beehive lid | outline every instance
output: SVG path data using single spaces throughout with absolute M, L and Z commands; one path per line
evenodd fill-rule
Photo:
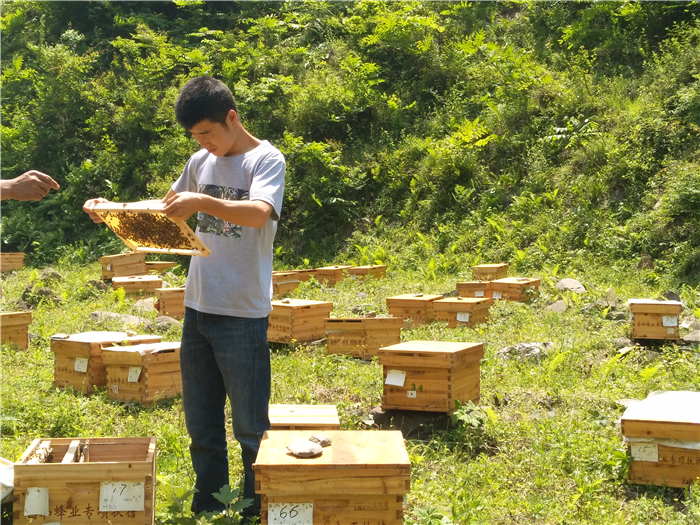
M 256 471 L 263 469 L 288 469 L 292 467 L 300 471 L 311 470 L 340 469 L 359 468 L 366 469 L 366 476 L 372 476 L 372 470 L 392 468 L 410 468 L 410 463 L 401 431 L 323 431 L 332 439 L 332 445 L 324 448 L 322 455 L 314 458 L 296 458 L 286 448 L 288 444 L 298 439 L 307 438 L 311 435 L 310 431 L 280 430 L 278 431 L 267 431 L 263 437 L 254 467 Z
M 621 418 L 624 433 L 625 422 L 640 421 L 652 423 L 659 422 L 666 422 L 697 426 L 700 431 L 700 392 L 684 391 L 670 391 L 652 395 L 645 399 L 628 407 Z
M 0 312 L 0 321 L 3 326 L 17 325 L 28 324 L 32 322 L 32 316 L 31 312 L 26 312 L 21 311 L 17 312 Z
M 116 352 L 145 355 L 148 354 L 166 352 L 178 350 L 180 347 L 180 342 L 160 342 L 158 343 L 147 343 L 128 346 L 114 346 L 103 349 L 103 353 Z
M 432 301 L 443 298 L 443 295 L 434 295 L 428 294 L 418 293 L 416 294 L 403 294 L 387 298 L 387 301 L 413 301 L 417 303 L 421 303 L 425 302 Z
M 524 285 L 539 283 L 540 279 L 535 278 L 519 277 L 508 277 L 492 281 L 492 288 L 494 284 Z
M 470 305 L 475 306 L 484 305 L 488 305 L 492 302 L 487 298 L 476 298 L 454 297 L 449 298 L 441 299 L 435 301 L 434 305 L 436 309 L 442 306 L 449 308 L 451 306 Z
M 137 335 L 129 336 L 126 332 L 110 331 L 90 331 L 71 335 L 64 337 L 60 334 L 56 334 L 50 338 L 54 339 L 65 340 L 73 342 L 88 343 L 120 343 L 126 341 L 138 341 L 139 339 L 146 338 L 152 340 L 155 336 L 143 336 Z
M 169 217 L 163 212 L 164 203 L 155 200 L 132 203 L 97 203 L 93 209 L 125 244 L 134 252 L 167 253 L 208 256 L 210 251 L 182 219 Z
M 328 306 L 332 307 L 333 303 L 324 301 L 309 300 L 303 299 L 297 299 L 289 298 L 280 300 L 272 301 L 273 308 L 289 308 L 309 306 L 317 306 L 321 305 Z
M 492 264 L 482 264 L 471 266 L 472 270 L 477 269 L 485 269 L 483 270 L 495 269 L 508 268 L 509 264 L 507 263 L 494 263 Z
M 353 268 L 353 266 L 351 265 L 330 265 L 332 266 L 320 267 L 315 269 L 315 271 L 324 271 L 343 270 Z
M 119 284 L 144 282 L 151 283 L 157 282 L 162 283 L 162 278 L 157 275 L 141 275 L 139 276 L 130 276 L 114 277 L 111 279 L 113 283 Z
M 628 299 L 628 308 L 635 313 L 680 313 L 682 309 L 683 305 L 680 301 L 666 300 L 635 299 Z
M 389 355 L 393 353 L 403 353 L 441 357 L 481 350 L 483 354 L 483 343 L 456 342 L 434 341 L 421 341 L 415 340 L 400 343 L 380 348 L 378 352 L 380 356 L 384 354 Z

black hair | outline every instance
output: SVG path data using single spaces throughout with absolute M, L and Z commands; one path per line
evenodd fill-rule
M 188 130 L 200 122 L 206 119 L 226 125 L 226 120 L 229 110 L 238 111 L 231 90 L 222 82 L 209 76 L 200 76 L 191 79 L 182 87 L 175 103 L 175 112 L 177 121 Z

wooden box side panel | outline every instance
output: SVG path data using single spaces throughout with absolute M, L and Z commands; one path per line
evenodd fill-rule
M 686 487 L 697 480 L 700 476 L 700 451 L 658 445 L 659 462 L 652 462 L 633 460 L 630 465 L 628 479 L 630 483 L 662 486 L 681 487 Z
M 29 349 L 29 335 L 28 326 L 24 325 L 25 326 L 18 326 L 2 327 L 0 330 L 0 344 L 11 343 L 25 350 Z
M 270 523 L 280 523 L 277 517 L 273 517 L 268 514 L 269 503 L 290 503 L 290 508 L 296 503 L 313 503 L 313 525 L 358 525 L 362 524 L 381 525 L 403 525 L 403 495 L 360 496 L 341 494 L 322 494 L 297 494 L 277 496 L 262 496 L 261 519 L 262 525 L 266 525 Z
M 700 442 L 700 425 L 679 422 L 667 421 L 653 421 L 622 419 L 621 424 L 622 434 L 628 437 L 682 440 Z

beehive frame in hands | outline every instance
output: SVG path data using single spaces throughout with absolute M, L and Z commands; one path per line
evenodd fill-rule
M 132 203 L 118 203 L 110 202 L 98 203 L 94 206 L 93 210 L 118 237 L 134 252 L 165 253 L 184 255 L 198 255 L 206 257 L 210 254 L 210 250 L 195 234 L 189 226 L 181 219 L 167 216 L 163 211 L 164 203 L 158 200 L 149 200 Z

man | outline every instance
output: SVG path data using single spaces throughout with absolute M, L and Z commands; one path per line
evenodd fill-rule
M 15 178 L 1 181 L 0 190 L 0 200 L 5 200 L 10 199 L 22 201 L 39 201 L 45 197 L 51 189 L 57 190 L 61 187 L 53 178 L 46 174 L 35 170 L 30 170 Z
M 193 257 L 187 278 L 181 354 L 185 420 L 192 441 L 190 449 L 196 480 L 192 509 L 194 513 L 223 510 L 223 505 L 211 496 L 229 481 L 224 409 L 227 397 L 231 400 L 234 437 L 240 442 L 245 475 L 244 498 L 254 498 L 255 504 L 243 511 L 248 520 L 260 512 L 260 497 L 255 495 L 253 464 L 264 432 L 270 428 L 268 415 L 271 375 L 267 337 L 268 315 L 271 310 L 273 242 L 282 205 L 285 165 L 284 156 L 268 142 L 257 139 L 242 126 L 232 94 L 223 83 L 208 76 L 192 78 L 182 88 L 175 105 L 176 118 L 203 148 L 188 160 L 181 175 L 163 200 L 167 215 L 184 219 L 198 212 L 198 235 L 211 250 L 209 257 Z M 86 202 L 85 210 L 95 219 L 90 207 L 95 200 Z

